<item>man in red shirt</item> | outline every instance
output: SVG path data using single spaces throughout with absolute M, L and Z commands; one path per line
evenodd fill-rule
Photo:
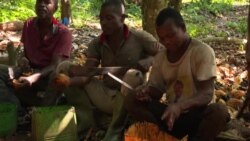
M 25 76 L 18 77 L 20 76 L 15 77 L 21 82 L 15 90 L 16 97 L 18 97 L 22 104 L 29 106 L 38 105 L 49 105 L 54 104 L 57 98 L 58 94 L 54 92 L 54 90 L 48 88 L 50 76 L 58 63 L 65 59 L 69 58 L 71 49 L 72 36 L 69 30 L 63 25 L 57 22 L 53 17 L 53 15 L 57 9 L 58 5 L 58 0 L 36 0 L 35 10 L 38 17 L 31 18 L 27 20 L 24 24 L 22 36 L 21 41 L 24 46 L 24 53 L 19 61 L 20 64 L 25 65 L 26 68 L 32 68 L 34 74 L 24 77 Z M 12 88 L 7 82 L 9 83 L 8 66 L 0 65 L 0 88 L 6 93 L 12 93 Z M 43 98 L 37 96 L 38 91 L 45 91 L 45 97 Z M 23 69 L 17 66 L 14 70 L 15 75 L 16 70 L 21 70 Z M 0 102 L 5 101 L 0 98 Z

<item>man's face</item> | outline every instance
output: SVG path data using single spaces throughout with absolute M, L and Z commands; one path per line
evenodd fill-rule
M 56 5 L 55 0 L 37 0 L 36 3 L 35 7 L 36 13 L 38 18 L 43 19 L 47 18 L 51 18 L 56 10 Z
M 104 34 L 108 35 L 112 35 L 113 34 L 119 29 L 122 27 L 123 27 L 124 22 L 124 18 L 123 14 L 115 10 L 113 6 L 109 6 L 102 8 L 100 12 L 100 21 L 101 27 L 104 33 Z
M 156 31 L 158 35 L 159 39 L 159 40 L 168 50 L 175 51 L 179 49 L 183 43 L 185 39 L 184 38 L 185 32 L 184 28 L 181 27 L 176 25 L 174 21 L 171 19 L 167 19 L 164 24 L 160 26 L 156 27 Z

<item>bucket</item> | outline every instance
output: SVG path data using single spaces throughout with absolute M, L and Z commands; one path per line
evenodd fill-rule
M 70 106 L 54 106 L 52 107 L 37 107 L 33 109 L 32 114 L 32 140 L 35 141 L 76 141 L 78 140 L 77 133 L 76 116 L 75 112 L 75 108 Z
M 15 104 L 7 103 L 0 103 L 0 137 L 6 137 L 11 135 L 16 131 L 17 125 L 17 106 Z

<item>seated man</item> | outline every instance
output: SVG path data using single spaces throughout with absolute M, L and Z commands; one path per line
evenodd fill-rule
M 66 89 L 65 93 L 68 101 L 70 104 L 75 106 L 77 111 L 78 125 L 79 130 L 85 130 L 90 127 L 95 125 L 94 114 L 93 110 L 96 109 L 104 113 L 113 114 L 113 118 L 105 137 L 103 141 L 120 141 L 119 136 L 122 130 L 126 114 L 123 107 L 123 96 L 120 91 L 121 85 L 110 77 L 104 74 L 102 78 L 98 79 L 94 77 L 84 77 L 84 68 L 94 68 L 100 66 L 110 70 L 113 74 L 122 79 L 126 72 L 126 75 L 134 75 L 134 81 L 139 82 L 137 84 L 141 85 L 143 81 L 142 73 L 145 74 L 151 65 L 153 57 L 157 52 L 160 45 L 153 36 L 146 32 L 129 29 L 124 23 L 126 15 L 124 13 L 124 7 L 122 3 L 114 1 L 114 2 L 109 1 L 102 4 L 100 14 L 100 22 L 103 33 L 89 44 L 87 52 L 87 60 L 85 66 L 80 70 L 73 67 L 69 69 L 71 76 L 71 81 L 70 88 Z M 121 67 L 121 69 L 114 72 L 117 67 Z M 139 70 L 130 70 L 131 68 L 137 69 Z
M 37 0 L 35 7 L 37 17 L 31 18 L 24 23 L 24 25 L 21 40 L 24 46 L 24 53 L 22 58 L 18 60 L 19 64 L 19 67 L 14 67 L 13 69 L 10 67 L 2 65 L 0 67 L 0 89 L 5 93 L 13 96 L 13 88 L 9 83 L 9 79 L 13 79 L 12 76 L 19 80 L 18 86 L 15 87 L 15 93 L 21 102 L 22 105 L 29 106 L 33 106 L 48 105 L 55 104 L 56 98 L 58 95 L 47 91 L 53 91 L 48 89 L 49 80 L 50 76 L 58 63 L 62 60 L 69 58 L 71 50 L 71 45 L 72 37 L 70 31 L 64 26 L 56 21 L 53 17 L 53 15 L 57 9 L 58 5 L 58 0 Z M 23 68 L 32 69 L 34 73 L 29 76 L 21 76 L 22 70 Z M 37 92 L 46 90 L 45 98 L 43 99 L 37 96 Z M 9 74 L 13 73 L 10 78 Z M 5 102 L 3 99 L 1 102 Z
M 186 31 L 186 27 L 183 19 L 179 12 L 171 8 L 166 8 L 160 12 L 156 20 L 156 29 L 160 42 L 165 46 L 166 50 L 159 52 L 156 56 L 152 68 L 149 79 L 147 84 L 139 87 L 136 90 L 136 94 L 130 94 L 125 99 L 125 106 L 129 113 L 138 121 L 147 121 L 157 124 L 162 129 L 168 132 L 178 138 L 182 138 L 186 135 L 188 135 L 190 141 L 213 141 L 218 133 L 224 128 L 229 119 L 229 115 L 225 106 L 217 104 L 208 104 L 212 101 L 214 90 L 214 81 L 216 77 L 216 70 L 215 55 L 213 49 L 207 45 L 197 40 L 190 37 Z M 167 105 L 159 102 L 164 93 L 166 93 Z

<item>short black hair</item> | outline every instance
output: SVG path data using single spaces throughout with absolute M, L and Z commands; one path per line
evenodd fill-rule
M 120 0 L 105 0 L 101 6 L 101 10 L 102 9 L 109 6 L 113 6 L 114 7 L 116 11 L 122 11 L 123 13 L 121 14 L 124 14 L 125 13 L 124 6 L 123 2 Z
M 185 23 L 183 18 L 179 12 L 179 11 L 176 10 L 170 7 L 167 7 L 160 11 L 156 19 L 156 26 L 160 26 L 164 24 L 167 19 L 172 19 L 175 23 L 177 26 L 181 26 L 181 27 L 185 26 Z

